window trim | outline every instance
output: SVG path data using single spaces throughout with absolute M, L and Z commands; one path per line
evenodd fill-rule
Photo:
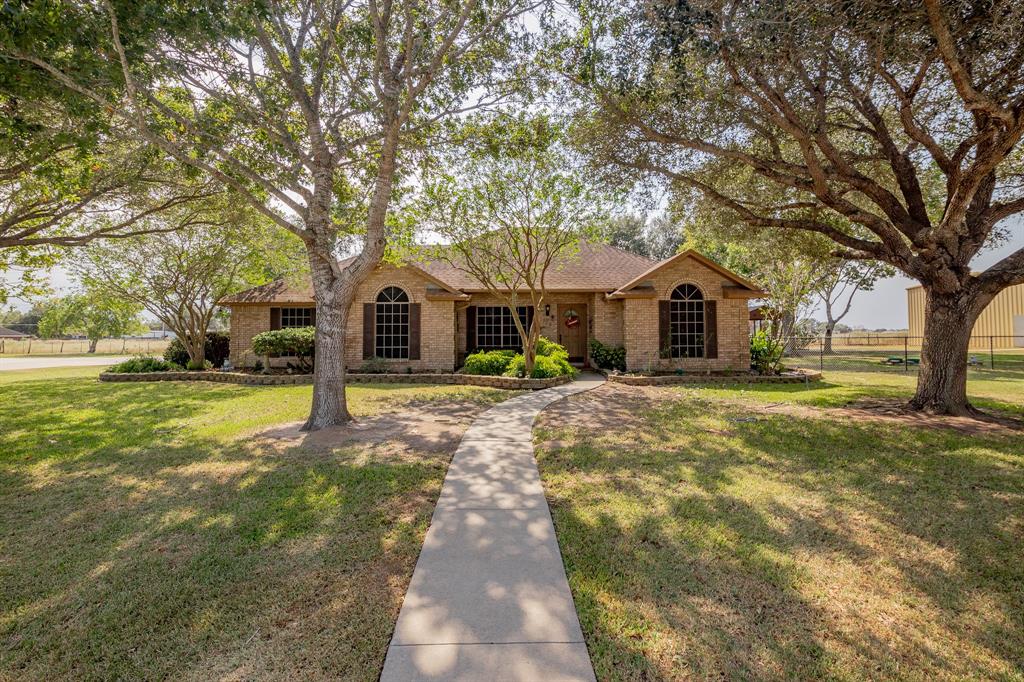
M 671 359 L 705 359 L 707 354 L 707 331 L 706 296 L 699 286 L 691 282 L 681 282 L 672 289 L 669 295 L 669 349 Z M 682 293 L 688 288 L 690 290 L 686 296 Z M 681 297 L 676 298 L 677 291 Z M 695 294 L 696 298 L 691 297 Z
M 410 321 L 412 299 L 404 288 L 394 285 L 389 285 L 382 288 L 374 298 L 373 304 L 374 318 L 374 357 L 389 361 L 409 361 L 411 348 Z M 394 297 L 389 300 L 384 299 L 386 294 Z

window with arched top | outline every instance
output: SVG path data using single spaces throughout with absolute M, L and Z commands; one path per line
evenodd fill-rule
M 673 290 L 670 299 L 670 349 L 672 358 L 702 358 L 705 354 L 705 303 L 703 293 L 693 284 L 682 284 Z
M 407 293 L 399 287 L 388 286 L 378 294 L 375 304 L 375 357 L 389 359 L 409 359 L 410 337 L 410 302 Z

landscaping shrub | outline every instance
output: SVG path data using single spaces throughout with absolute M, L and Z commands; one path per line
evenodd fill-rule
M 750 339 L 751 368 L 761 375 L 771 375 L 778 374 L 781 370 L 781 363 L 783 352 L 783 344 L 779 341 L 774 339 L 763 330 L 758 330 Z
M 549 378 L 561 376 L 576 376 L 577 370 L 569 363 L 567 350 L 562 346 L 541 336 L 537 341 L 535 362 L 530 378 Z M 518 377 L 525 377 L 525 357 L 521 354 L 516 354 L 511 360 L 504 373 L 505 376 Z
M 252 349 L 255 354 L 262 356 L 294 356 L 298 360 L 298 369 L 309 370 L 312 366 L 312 362 L 315 352 L 315 326 L 288 328 L 263 332 L 253 337 L 252 342 Z
M 590 355 L 591 359 L 597 367 L 601 369 L 622 371 L 626 371 L 626 352 L 624 346 L 608 346 L 595 339 L 591 339 L 589 343 Z
M 494 350 L 490 351 L 479 351 L 467 356 L 462 371 L 467 374 L 497 376 L 504 374 L 513 358 L 518 354 L 513 350 Z
M 113 366 L 105 371 L 113 373 L 142 373 L 176 371 L 183 371 L 183 367 L 176 363 L 171 362 L 155 357 L 139 355 Z
M 207 332 L 204 351 L 206 360 L 210 362 L 212 367 L 220 368 L 228 358 L 230 351 L 230 335 L 226 332 Z M 175 338 L 170 343 L 164 353 L 164 360 L 183 366 L 187 366 L 189 362 L 188 352 L 180 339 Z

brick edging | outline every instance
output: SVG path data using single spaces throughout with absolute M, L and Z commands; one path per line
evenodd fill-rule
M 774 375 L 726 375 L 704 374 L 660 375 L 654 376 L 605 374 L 610 382 L 636 386 L 653 386 L 674 385 L 696 383 L 713 383 L 717 384 L 736 383 L 754 384 L 758 383 L 781 384 L 795 384 L 820 381 L 823 377 L 820 372 L 806 370 L 796 374 Z
M 454 385 L 470 385 L 509 389 L 542 390 L 567 383 L 572 380 L 568 377 L 560 377 L 541 379 L 459 374 L 405 374 L 401 373 L 389 374 L 348 373 L 345 378 L 353 383 L 435 384 Z M 247 385 L 312 385 L 312 375 L 264 375 L 233 372 L 182 372 L 123 373 L 102 372 L 99 376 L 100 381 L 111 382 L 203 381 Z

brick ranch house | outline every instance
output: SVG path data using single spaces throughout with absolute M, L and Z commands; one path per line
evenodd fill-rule
M 541 334 L 565 346 L 573 363 L 588 365 L 588 341 L 593 338 L 607 345 L 625 347 L 627 367 L 630 371 L 665 370 L 745 370 L 749 368 L 748 300 L 766 295 L 752 284 L 694 251 L 687 251 L 658 262 L 602 244 L 583 243 L 577 252 L 554 265 L 547 275 L 548 294 L 541 311 Z M 452 372 L 461 366 L 466 354 L 478 349 L 519 348 L 520 342 L 509 309 L 471 277 L 441 261 L 397 266 L 382 264 L 360 286 L 350 312 L 345 365 L 355 371 L 369 358 L 382 358 L 398 372 L 419 371 Z M 220 302 L 231 309 L 230 359 L 237 366 L 252 366 L 257 359 L 251 349 L 252 336 L 267 330 L 315 324 L 314 301 L 311 288 L 278 281 L 229 296 Z M 533 311 L 524 306 L 518 311 L 522 319 L 530 319 Z

